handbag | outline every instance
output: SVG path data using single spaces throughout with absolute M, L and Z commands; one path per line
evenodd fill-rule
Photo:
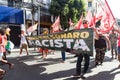
M 14 47 L 14 43 L 9 40 L 7 41 L 7 45 L 5 46 L 6 50 L 7 50 L 11 51 Z

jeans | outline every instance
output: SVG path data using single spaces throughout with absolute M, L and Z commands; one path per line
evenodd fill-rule
M 66 56 L 64 51 L 61 51 L 62 59 L 64 62 L 66 60 Z
M 86 53 L 80 53 L 77 58 L 76 71 L 77 74 L 79 75 L 83 74 L 84 75 L 87 71 L 89 67 L 90 55 Z M 84 57 L 84 64 L 83 71 L 81 65 L 81 64 L 83 60 Z

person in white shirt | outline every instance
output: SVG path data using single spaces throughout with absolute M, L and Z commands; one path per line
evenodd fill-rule
M 28 46 L 27 41 L 25 36 L 26 36 L 25 30 L 21 30 L 21 35 L 18 36 L 21 37 L 20 44 L 20 56 L 22 53 L 23 49 L 25 49 L 27 53 L 27 55 L 29 55 L 28 50 Z

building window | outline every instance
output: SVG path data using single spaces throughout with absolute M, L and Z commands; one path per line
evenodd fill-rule
M 92 7 L 92 2 L 90 0 L 88 3 L 88 7 Z

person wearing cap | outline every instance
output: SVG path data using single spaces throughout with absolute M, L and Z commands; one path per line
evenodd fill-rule
M 28 50 L 28 46 L 27 41 L 25 36 L 26 36 L 25 30 L 22 29 L 21 32 L 22 33 L 18 36 L 21 38 L 20 43 L 20 56 L 22 53 L 23 49 L 25 49 L 27 54 L 28 55 L 29 55 Z
M 87 73 L 89 66 L 90 56 L 88 52 L 84 51 L 82 52 L 78 54 L 76 54 L 77 58 L 76 70 L 76 74 L 72 75 L 75 77 L 79 78 L 79 77 L 83 79 L 87 78 L 83 76 Z M 82 21 L 84 28 L 84 29 L 89 28 L 89 24 L 87 20 L 83 20 L 83 23 Z M 83 70 L 82 67 L 82 63 L 84 59 L 84 62 L 85 60 Z

